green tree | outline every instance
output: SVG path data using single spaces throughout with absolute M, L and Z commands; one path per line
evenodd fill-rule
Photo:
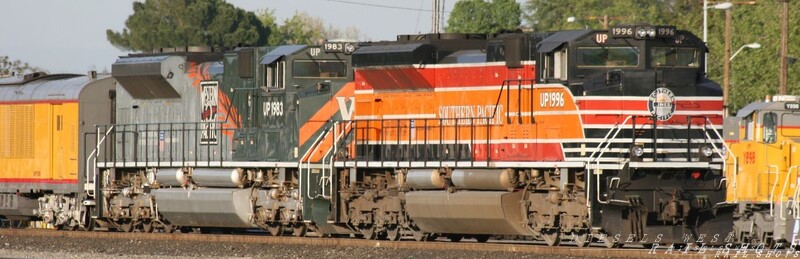
M 277 23 L 277 17 L 275 17 L 274 10 L 267 9 L 263 9 L 256 12 L 257 17 L 264 27 L 268 29 L 271 32 L 268 38 L 267 45 L 280 45 L 283 41 L 283 35 L 281 35 L 279 27 Z
M 121 49 L 139 51 L 163 47 L 169 47 L 199 45 L 218 47 L 232 47 L 239 44 L 256 45 L 262 45 L 266 43 L 270 33 L 269 29 L 263 26 L 254 13 L 245 11 L 221 0 L 147 0 L 143 2 L 133 2 L 134 13 L 126 20 L 126 27 L 120 33 L 110 30 L 106 31 L 108 41 L 113 45 Z
M 12 73 L 21 74 L 32 72 L 46 72 L 46 71 L 38 67 L 33 66 L 26 62 L 19 60 L 13 60 L 9 58 L 11 57 L 5 56 L 0 56 L 0 77 L 4 77 L 11 76 Z
M 461 0 L 456 3 L 448 19 L 448 23 L 445 29 L 446 32 L 467 33 L 496 33 L 505 30 L 512 30 L 517 29 L 520 25 L 520 16 L 521 12 L 519 4 L 513 0 L 493 0 L 489 2 L 482 0 Z
M 618 0 L 614 1 L 602 0 L 566 0 L 560 1 L 538 0 L 528 0 L 523 7 L 524 11 L 523 16 L 533 30 L 538 31 L 546 31 L 572 29 L 603 29 L 603 16 L 609 16 L 608 22 L 610 27 L 622 23 L 648 23 L 659 24 L 667 19 L 667 15 L 673 13 L 669 9 L 673 6 L 665 1 L 639 0 Z M 569 22 L 568 17 L 575 17 L 575 22 Z
M 273 11 L 266 9 L 258 12 L 258 18 L 266 28 L 270 28 L 273 33 L 269 36 L 269 45 L 296 44 L 318 44 L 327 39 L 340 39 L 359 40 L 362 38 L 359 30 L 355 27 L 349 27 L 342 29 L 329 24 L 327 26 L 321 18 L 313 16 L 305 12 L 299 12 L 284 21 L 282 25 L 278 25 Z
M 694 0 L 614 0 L 568 0 L 560 1 L 538 0 L 527 0 L 523 7 L 523 16 L 529 26 L 536 31 L 546 31 L 572 29 L 601 29 L 603 24 L 596 17 L 607 15 L 611 17 L 610 26 L 623 23 L 629 24 L 640 23 L 674 25 L 679 29 L 689 31 L 702 38 L 703 28 L 702 9 L 702 1 Z M 730 79 L 730 102 L 733 110 L 739 109 L 749 103 L 777 93 L 779 71 L 781 8 L 782 4 L 778 1 L 757 1 L 755 5 L 743 4 L 736 4 L 728 11 L 732 14 L 731 37 L 731 55 L 745 44 L 757 42 L 762 46 L 758 49 L 745 49 L 731 62 Z M 723 79 L 725 32 L 725 11 L 710 9 L 708 13 L 708 67 L 707 74 L 710 79 L 722 84 Z M 800 1 L 789 1 L 790 17 L 789 57 L 800 57 L 800 41 L 790 38 L 800 34 L 800 16 L 790 13 L 800 9 Z M 800 65 L 789 65 L 788 94 L 800 96 Z M 566 22 L 569 16 L 577 17 L 576 22 Z
M 298 12 L 292 17 L 284 21 L 284 23 L 279 30 L 285 44 L 318 44 L 325 40 L 324 29 L 324 22 L 320 18 L 312 16 L 305 12 Z
M 730 80 L 730 93 L 732 108 L 736 110 L 753 101 L 761 100 L 767 95 L 774 95 L 778 93 L 779 84 L 780 56 L 780 33 L 782 4 L 778 1 L 759 1 L 754 5 L 735 5 L 730 11 L 732 16 L 731 33 L 731 54 L 746 44 L 757 42 L 762 46 L 758 49 L 746 49 L 741 52 L 731 61 Z M 718 13 L 708 22 L 717 26 L 709 28 L 708 44 L 712 54 L 709 63 L 710 68 L 709 72 L 710 78 L 722 83 L 722 73 L 724 42 L 724 12 L 716 11 Z M 796 15 L 796 10 L 800 10 L 800 1 L 789 1 L 789 57 L 800 57 L 800 42 L 796 38 L 800 33 L 800 16 Z M 787 95 L 800 95 L 800 65 L 790 63 L 788 73 Z

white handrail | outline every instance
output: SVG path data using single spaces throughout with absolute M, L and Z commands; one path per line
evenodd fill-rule
M 307 161 L 309 155 L 315 152 L 319 149 L 320 145 L 319 144 L 321 140 L 327 137 L 330 132 L 330 128 L 326 128 L 322 134 L 314 141 L 312 145 L 309 149 L 301 158 L 299 166 L 300 175 L 300 181 L 302 184 L 303 176 L 303 161 L 306 161 L 306 166 L 308 177 L 310 177 L 310 161 Z M 310 194 L 310 180 L 306 180 L 306 195 L 309 199 L 313 199 Z
M 798 199 L 800 195 L 800 188 L 796 187 L 795 190 L 793 197 L 794 205 L 795 205 L 793 209 L 794 209 L 794 214 L 796 218 L 800 218 L 800 207 L 797 205 L 799 204 Z
M 331 146 L 321 158 L 322 164 L 322 170 L 320 178 L 318 184 L 321 191 L 315 197 L 321 197 L 328 199 L 331 197 L 325 195 L 325 185 L 326 181 L 330 182 L 330 176 L 332 172 L 329 172 L 326 176 L 326 171 L 329 169 L 325 159 L 331 151 L 335 149 L 337 139 L 338 135 L 338 128 L 339 122 L 335 121 L 332 126 L 333 134 L 333 138 L 334 136 L 333 142 Z M 332 159 L 331 161 L 331 167 L 332 167 Z M 330 171 L 334 169 L 330 168 Z
M 610 140 L 609 137 L 614 130 L 616 129 L 618 134 L 618 132 L 622 129 L 621 128 L 628 120 L 632 118 L 632 116 L 628 116 L 621 124 L 617 124 L 612 127 L 604 137 L 603 141 L 598 144 L 598 145 L 593 152 L 589 157 L 588 160 L 592 161 L 591 160 L 597 152 L 601 150 L 601 146 L 614 139 L 616 137 L 612 137 Z M 605 146 L 607 147 L 611 144 L 609 143 Z M 599 154 L 598 158 L 601 156 Z
M 608 141 L 609 141 L 609 137 L 615 129 L 621 125 L 616 123 L 606 134 L 603 139 L 594 150 L 592 154 L 587 158 L 587 163 L 591 165 L 592 159 L 597 152 L 601 150 L 602 145 Z M 591 176 L 592 172 L 587 171 L 588 175 L 587 180 L 587 195 L 590 195 L 592 185 L 591 180 Z M 591 217 L 591 199 L 586 199 L 586 205 L 589 209 L 590 213 L 590 219 Z M 625 119 L 625 123 L 626 121 L 632 116 L 627 116 L 629 117 Z M 599 160 L 599 156 L 598 158 L 595 160 Z M 596 167 L 595 170 L 599 170 Z M 599 161 L 598 166 L 599 168 Z M 599 183 L 598 186 L 599 189 Z
M 797 164 L 796 166 L 791 166 L 787 172 L 787 174 L 785 178 L 781 194 L 780 196 L 782 201 L 785 196 L 786 191 L 788 186 L 788 182 L 793 170 L 797 169 L 798 168 Z M 784 216 L 783 212 L 785 205 L 780 206 L 780 212 L 779 212 L 781 220 L 787 220 Z M 793 202 L 797 202 L 794 199 Z M 797 185 L 795 188 L 797 189 Z M 797 217 L 797 216 L 798 215 L 794 216 Z
M 608 149 L 612 142 L 617 136 L 629 119 L 630 120 L 633 116 L 628 116 L 622 123 L 615 125 L 616 126 L 610 130 L 612 131 L 616 130 L 611 138 L 604 142 L 602 142 L 598 145 L 598 149 L 589 157 L 592 159 L 594 154 L 599 151 L 600 152 L 594 160 L 596 164 L 595 171 L 599 169 L 600 165 L 600 159 L 607 149 Z M 600 189 L 600 174 L 596 174 L 596 186 L 597 190 L 596 193 L 596 198 L 599 203 L 604 204 L 608 204 L 611 200 L 602 201 L 601 196 L 599 191 Z M 604 143 L 605 147 L 600 148 Z
M 341 132 L 338 132 L 338 128 L 339 122 L 335 122 L 334 127 L 334 141 L 331 149 L 328 150 L 323 158 L 323 175 L 320 179 L 320 184 L 322 188 L 322 198 L 330 199 L 333 192 L 333 187 L 331 183 L 332 179 L 331 178 L 333 171 L 333 161 L 335 157 L 335 153 L 328 158 L 329 162 L 325 164 L 325 157 L 326 157 L 333 152 L 338 149 L 338 142 L 345 136 L 349 133 L 352 125 L 352 121 L 348 121 L 344 128 Z M 328 193 L 326 196 L 324 186 L 325 182 L 322 180 L 328 181 Z M 330 166 L 328 176 L 325 175 L 325 169 Z
M 334 139 L 331 148 L 321 157 L 322 163 L 322 170 L 320 178 L 318 184 L 321 190 L 321 192 L 314 197 L 322 197 L 328 199 L 331 197 L 326 197 L 325 192 L 325 187 L 324 185 L 326 181 L 330 182 L 330 175 L 326 175 L 326 170 L 328 169 L 328 165 L 325 159 L 328 155 L 335 147 L 337 139 L 338 127 L 339 122 L 337 121 L 332 125 Z M 331 167 L 330 170 L 334 170 Z
M 776 176 L 776 180 L 773 185 L 771 189 L 769 194 L 770 208 L 770 215 L 774 217 L 773 208 L 774 210 L 774 205 L 773 200 L 774 202 L 774 196 L 773 194 L 777 186 L 778 181 Z M 775 173 L 779 174 L 780 172 L 779 167 L 776 165 L 769 165 L 768 168 L 767 174 L 771 174 L 771 169 L 775 168 Z
M 85 182 L 86 186 L 84 188 L 88 196 L 94 198 L 94 190 L 86 188 L 92 183 L 96 183 L 97 170 L 96 163 L 90 162 L 94 156 L 94 161 L 96 161 L 96 156 L 99 155 L 99 150 L 102 144 L 110 133 L 114 128 L 113 124 L 105 133 L 101 140 L 100 135 L 100 127 L 96 128 L 96 148 L 87 156 L 84 171 L 85 169 Z M 91 183 L 89 180 L 91 176 Z M 90 164 L 94 165 L 90 167 Z M 91 167 L 91 174 L 90 173 L 90 169 Z
M 738 160 L 736 156 L 730 155 L 732 152 L 722 136 L 718 131 L 714 128 L 715 126 L 708 117 L 704 117 L 707 124 L 712 126 L 712 130 L 719 139 L 722 140 L 722 145 L 726 150 L 725 154 L 722 153 L 713 142 L 713 141 L 707 131 L 707 127 L 704 127 L 703 131 L 706 136 L 710 141 L 709 142 L 714 150 L 724 161 L 723 164 L 726 165 L 728 160 L 724 159 L 729 156 L 733 159 L 734 174 L 733 185 L 733 202 L 738 202 L 738 196 L 736 191 L 737 187 L 738 165 Z

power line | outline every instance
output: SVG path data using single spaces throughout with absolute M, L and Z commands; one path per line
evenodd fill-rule
M 342 0 L 325 0 L 331 2 L 344 3 L 348 4 L 365 6 L 376 7 L 393 9 L 404 10 L 417 11 L 430 12 L 434 12 L 434 10 L 431 10 L 419 8 L 414 8 L 397 6 L 393 6 L 377 4 L 366 3 Z M 451 13 L 448 11 L 441 11 L 445 13 Z

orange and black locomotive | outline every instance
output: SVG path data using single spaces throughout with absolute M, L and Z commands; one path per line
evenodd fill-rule
M 0 208 L 7 219 L 41 220 L 60 228 L 112 228 L 127 231 L 202 231 L 260 228 L 273 235 L 305 235 L 309 230 L 323 236 L 355 235 L 370 238 L 431 240 L 442 236 L 454 241 L 470 237 L 482 242 L 492 238 L 543 240 L 551 246 L 567 240 L 584 247 L 597 240 L 611 247 L 632 243 L 644 244 L 700 242 L 700 236 L 730 236 L 735 206 L 725 202 L 724 145 L 722 138 L 722 94 L 719 85 L 704 76 L 705 45 L 696 36 L 671 26 L 629 25 L 610 29 L 527 33 L 402 35 L 392 42 L 327 42 L 319 46 L 299 45 L 248 47 L 225 52 L 202 48 L 172 48 L 122 57 L 113 65 L 111 76 L 102 80 L 116 86 L 98 91 L 80 107 L 102 112 L 93 121 L 74 116 L 58 117 L 53 124 L 74 125 L 77 142 L 61 140 L 68 149 L 50 148 L 46 156 L 62 159 L 41 168 L 7 167 L 2 174 L 7 183 L 26 177 L 39 184 L 50 184 L 59 175 L 73 174 L 65 193 L 45 185 L 2 185 L 3 197 L 21 201 Z M 14 92 L 34 88 L 34 81 L 0 85 L 0 120 L 18 121 L 20 105 L 36 106 L 41 100 Z M 1 147 L 21 133 L 16 129 L 0 128 Z M 11 159 L 17 149 L 3 148 L 0 159 Z M 23 176 L 37 171 L 50 172 L 47 179 Z M 75 159 L 59 157 L 66 149 L 75 150 Z

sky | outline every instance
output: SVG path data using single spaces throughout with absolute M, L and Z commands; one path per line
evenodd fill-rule
M 106 29 L 121 31 L 128 16 L 133 15 L 132 0 L 3 0 L 0 7 L 0 56 L 8 56 L 13 60 L 20 60 L 44 69 L 51 73 L 76 73 L 83 74 L 90 70 L 109 71 L 117 57 L 129 54 L 112 46 L 106 39 Z M 273 10 L 280 24 L 297 12 L 304 11 L 313 16 L 319 17 L 331 25 L 341 28 L 356 26 L 366 38 L 372 40 L 392 40 L 399 34 L 430 33 L 432 0 L 227 0 L 231 4 L 249 11 L 255 11 L 267 8 Z M 457 0 L 445 0 L 445 24 L 448 15 Z

